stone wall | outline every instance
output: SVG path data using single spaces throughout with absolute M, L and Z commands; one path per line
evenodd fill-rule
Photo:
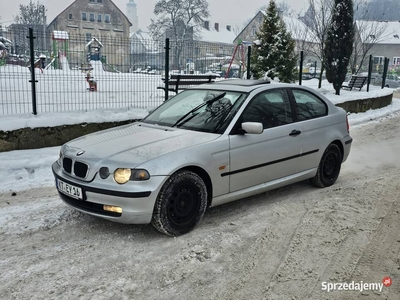
M 45 147 L 60 146 L 68 141 L 81 136 L 98 131 L 134 122 L 137 120 L 129 120 L 127 121 L 99 123 L 85 123 L 73 125 L 66 125 L 51 127 L 26 128 L 10 131 L 0 131 L 0 152 L 15 150 L 44 148 Z
M 391 94 L 386 96 L 380 97 L 371 98 L 358 100 L 348 101 L 341 103 L 335 105 L 344 108 L 347 112 L 352 113 L 356 113 L 365 112 L 369 110 L 370 109 L 375 109 L 384 107 L 391 104 L 392 102 L 393 94 Z

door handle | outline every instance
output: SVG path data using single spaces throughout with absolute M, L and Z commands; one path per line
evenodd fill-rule
M 291 136 L 296 136 L 301 134 L 301 131 L 299 130 L 294 130 L 288 135 Z

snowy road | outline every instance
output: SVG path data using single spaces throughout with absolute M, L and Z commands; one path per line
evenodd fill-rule
M 54 188 L 41 188 L 20 192 L 14 197 L 10 193 L 0 194 L 0 299 L 219 299 L 223 300 L 242 299 L 400 299 L 400 158 L 400 114 L 350 130 L 354 140 L 352 151 L 336 184 L 330 188 L 318 189 L 304 182 L 209 210 L 200 225 L 192 232 L 176 239 L 161 235 L 150 226 L 132 226 L 113 223 L 73 211 L 60 201 Z M 322 282 L 348 282 L 381 283 L 385 276 L 391 277 L 394 284 L 379 291 L 322 291 Z

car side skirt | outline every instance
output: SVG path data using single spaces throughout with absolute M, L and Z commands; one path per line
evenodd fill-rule
M 317 171 L 317 168 L 313 168 L 308 170 L 304 171 L 288 176 L 284 177 L 268 182 L 264 183 L 248 188 L 244 189 L 231 193 L 219 196 L 212 199 L 211 207 L 217 206 L 244 198 L 263 193 L 267 191 L 271 190 L 304 180 L 314 177 Z

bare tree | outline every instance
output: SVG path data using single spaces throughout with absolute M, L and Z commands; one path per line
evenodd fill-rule
M 24 5 L 20 4 L 19 7 L 20 12 L 18 13 L 20 14 L 15 17 L 15 22 L 19 24 L 29 25 L 33 26 L 38 25 L 43 25 L 43 20 L 47 19 L 46 18 L 46 12 L 47 10 L 44 5 L 39 2 L 35 3 L 34 4 L 31 0 L 28 5 Z
M 288 3 L 287 1 L 281 1 L 283 2 L 278 2 L 277 5 L 279 11 L 281 15 L 286 16 L 294 16 L 295 14 L 294 10 L 291 7 Z
M 314 32 L 314 41 L 315 47 L 311 48 L 309 51 L 321 61 L 321 69 L 318 88 L 321 88 L 322 79 L 322 75 L 325 68 L 323 63 L 325 60 L 324 52 L 327 35 L 329 26 L 331 22 L 333 2 L 332 0 L 309 0 L 309 7 L 304 17 L 304 21 Z
M 154 39 L 159 40 L 166 36 L 171 39 L 173 44 L 174 58 L 174 65 L 180 67 L 179 59 L 182 51 L 184 42 L 196 35 L 199 26 L 204 24 L 205 19 L 209 17 L 208 3 L 207 0 L 160 0 L 155 4 L 154 13 L 159 19 L 151 19 L 151 23 L 149 29 Z
M 26 49 L 28 48 L 28 42 L 25 36 L 28 29 L 28 27 L 32 27 L 37 38 L 35 43 L 38 48 L 41 48 L 41 51 L 46 51 L 46 14 L 47 10 L 44 5 L 39 2 L 34 3 L 32 1 L 27 5 L 19 4 L 19 14 L 15 18 L 15 22 L 20 25 L 17 27 L 19 31 L 18 37 L 14 41 L 19 48 Z

